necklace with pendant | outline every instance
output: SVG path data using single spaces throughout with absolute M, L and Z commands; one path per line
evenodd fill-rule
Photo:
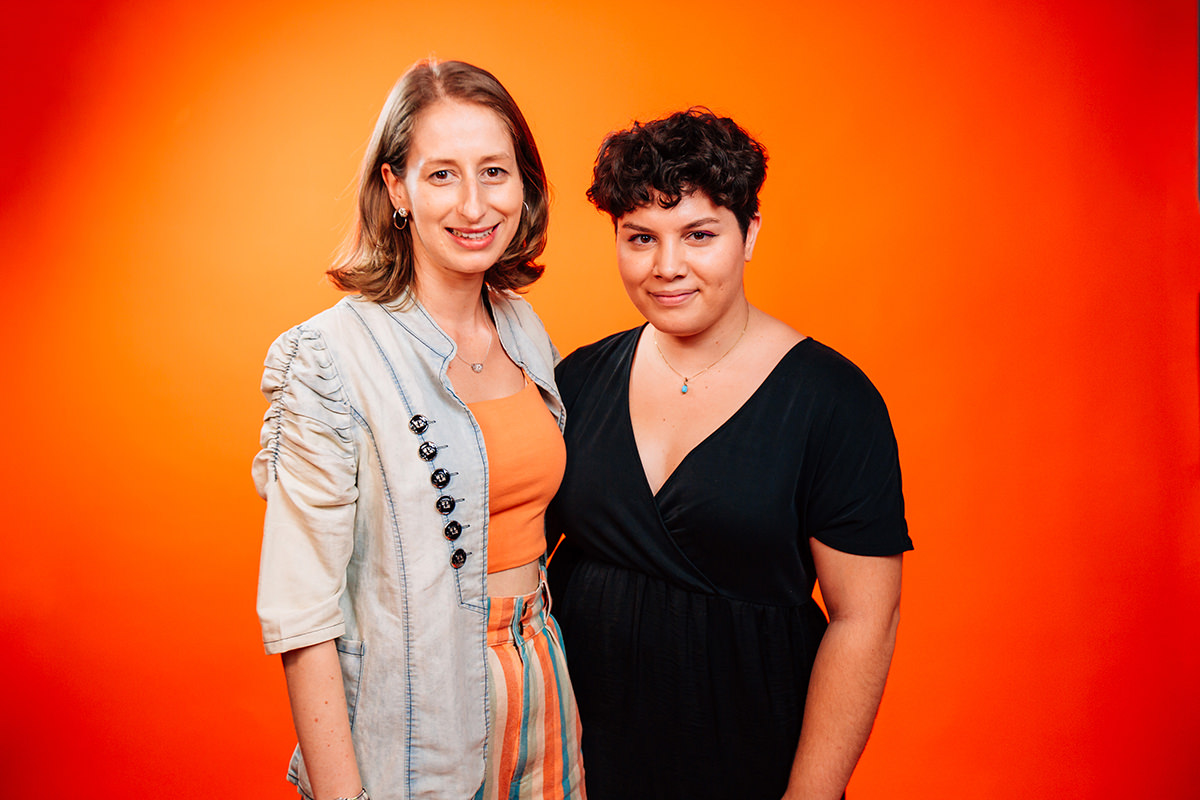
M 746 332 L 749 321 L 749 308 L 745 323 L 741 332 L 732 345 L 716 360 L 704 368 L 688 377 L 672 366 L 661 349 L 657 337 L 657 330 L 655 330 L 652 337 L 656 348 L 664 364 L 683 380 L 680 390 L 681 394 L 687 394 L 689 390 L 689 381 L 699 376 L 718 364 L 732 352 Z
M 457 352 L 455 357 L 470 367 L 473 372 L 477 374 L 482 372 L 485 363 L 490 355 L 490 351 L 494 341 L 494 336 L 489 330 L 489 339 L 487 349 L 483 358 L 480 362 L 471 362 L 464 358 Z

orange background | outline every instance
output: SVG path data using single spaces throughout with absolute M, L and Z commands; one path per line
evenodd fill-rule
M 753 301 L 858 361 L 887 397 L 901 446 L 909 519 L 918 550 L 906 560 L 904 619 L 893 673 L 872 741 L 851 787 L 852 798 L 1106 798 L 1195 796 L 1200 717 L 1200 451 L 1198 390 L 1197 15 L 1195 2 L 1126 0 L 804 3 L 496 3 L 95 1 L 45 0 L 6 9 L 0 40 L 0 236 L 5 445 L 0 603 L 0 792 L 9 797 L 294 797 L 282 778 L 292 739 L 279 660 L 263 656 L 253 607 L 262 509 L 248 476 L 264 402 L 257 392 L 262 357 L 273 336 L 336 300 L 321 276 L 352 215 L 352 174 L 389 85 L 419 56 L 462 57 L 493 70 L 519 100 L 537 135 L 556 194 L 545 278 L 529 294 L 563 352 L 637 321 L 614 274 L 611 226 L 584 201 L 591 159 L 603 134 L 630 122 L 701 102 L 732 116 L 766 143 L 772 158 L 763 200 L 765 227 L 747 278 Z

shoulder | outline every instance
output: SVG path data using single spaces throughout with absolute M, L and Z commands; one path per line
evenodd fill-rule
M 883 412 L 886 416 L 886 409 L 882 396 L 866 374 L 851 360 L 834 349 L 810 337 L 796 345 L 791 354 L 792 368 L 796 370 L 796 385 L 806 388 L 813 397 L 822 400 L 824 404 L 833 409 Z
M 530 303 L 522 296 L 510 291 L 493 291 L 489 295 L 489 301 L 492 307 L 494 316 L 501 317 L 530 337 L 536 339 L 549 339 L 543 322 Z
M 531 305 L 525 297 L 514 292 L 506 290 L 502 291 L 490 290 L 488 299 L 492 306 L 494 312 L 503 314 L 519 323 L 535 323 L 540 327 L 542 322 Z
M 560 362 L 555 372 L 557 381 L 565 401 L 573 400 L 595 374 L 610 374 L 622 364 L 627 363 L 645 325 L 612 334 L 597 341 L 578 348 Z
M 375 348 L 380 340 L 396 338 L 397 326 L 410 334 L 421 331 L 423 313 L 411 305 L 395 304 L 387 307 L 358 295 L 347 295 L 336 303 L 281 334 L 272 347 L 272 352 L 281 347 L 310 347 L 325 351 L 327 362 L 345 361 L 363 348 Z
M 360 324 L 355 323 L 354 299 L 348 297 L 280 334 L 269 347 L 264 362 L 262 390 L 268 397 L 296 382 L 306 385 L 321 394 L 328 395 L 335 387 L 340 388 L 334 345 Z M 358 305 L 371 306 L 376 304 L 360 301 Z
M 621 358 L 631 347 L 636 345 L 637 340 L 645 326 L 640 326 L 612 334 L 590 344 L 579 347 L 563 360 L 563 365 L 570 364 L 569 369 L 577 369 L 584 365 Z
M 881 394 L 863 371 L 849 359 L 832 348 L 809 338 L 797 346 L 793 378 L 796 393 L 801 398 L 797 406 L 805 411 L 792 419 L 803 420 L 809 445 L 821 465 L 827 484 L 853 486 L 869 475 L 898 475 L 896 438 L 888 410 Z
M 532 345 L 539 359 L 543 360 L 545 373 L 542 377 L 549 379 L 550 373 L 559 359 L 559 355 L 551 340 L 543 322 L 530 303 L 523 297 L 511 291 L 500 291 L 492 290 L 488 295 L 496 325 L 506 325 L 510 336 L 527 339 Z
M 370 311 L 377 308 L 379 306 L 356 295 L 343 297 L 336 303 L 283 332 L 276 340 L 276 344 L 282 341 L 337 339 L 349 324 L 363 317 L 359 310 Z

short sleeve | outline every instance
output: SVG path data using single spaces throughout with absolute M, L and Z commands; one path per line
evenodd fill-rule
M 856 555 L 879 556 L 898 554 L 913 548 L 905 518 L 897 443 L 885 403 L 869 379 L 850 362 L 830 351 L 837 361 L 825 376 L 829 382 L 824 429 L 815 435 L 817 464 L 806 515 L 808 535 L 837 550 Z
M 320 333 L 300 326 L 280 336 L 268 350 L 261 388 L 270 405 L 265 415 L 252 472 L 258 493 L 267 501 L 260 566 L 257 606 L 266 652 L 278 653 L 336 638 L 346 630 L 339 602 L 346 587 L 346 570 L 353 550 L 357 489 L 357 464 L 354 435 L 355 421 L 331 355 Z

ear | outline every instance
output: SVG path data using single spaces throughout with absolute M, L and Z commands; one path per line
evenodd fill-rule
M 749 222 L 744 240 L 744 260 L 748 262 L 751 260 L 757 236 L 761 227 L 762 219 L 761 214 L 756 214 Z
M 393 172 L 390 164 L 385 163 L 381 167 L 381 175 L 388 192 L 391 202 L 394 208 L 409 208 L 409 206 L 403 180 Z

